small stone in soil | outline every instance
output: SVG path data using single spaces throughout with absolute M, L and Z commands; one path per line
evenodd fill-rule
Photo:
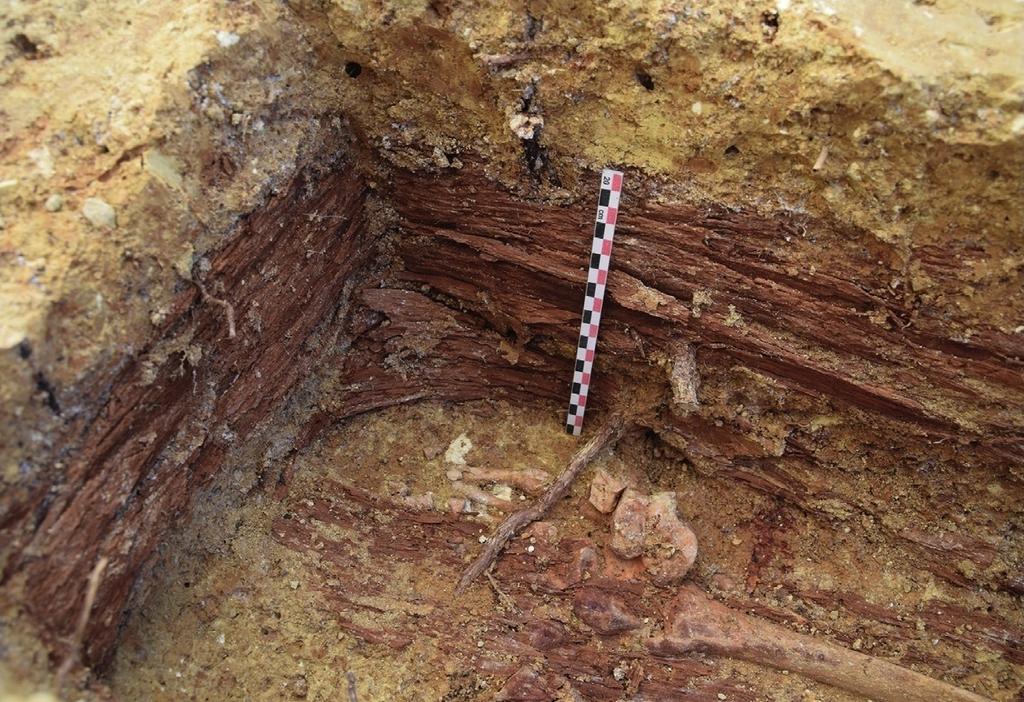
M 87 198 L 84 203 L 82 209 L 82 214 L 93 227 L 116 228 L 117 224 L 116 219 L 116 213 L 113 207 L 100 198 Z
M 63 197 L 59 194 L 54 193 L 50 195 L 46 200 L 44 204 L 45 209 L 50 212 L 56 212 L 62 209 L 64 202 Z

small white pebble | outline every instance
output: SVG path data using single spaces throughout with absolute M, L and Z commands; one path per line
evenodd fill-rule
M 292 590 L 298 589 L 299 585 L 299 581 L 297 580 L 294 580 L 290 581 L 290 586 Z
M 703 112 L 703 104 L 699 101 L 695 101 L 691 106 L 691 112 L 695 115 L 700 116 Z
M 218 644 L 223 645 L 221 646 L 225 645 L 226 638 L 224 633 L 219 633 L 217 638 Z
M 50 195 L 46 200 L 44 204 L 45 209 L 50 212 L 56 212 L 62 209 L 64 202 L 63 197 L 59 194 L 54 193 Z
M 240 39 L 239 35 L 229 31 L 221 30 L 216 32 L 216 37 L 221 47 L 228 48 L 237 44 Z
M 512 488 L 507 485 L 499 484 L 491 487 L 491 493 L 496 497 L 503 500 L 511 501 L 513 494 Z
M 717 697 L 719 700 L 723 700 L 727 699 L 726 695 L 723 693 L 717 693 Z
M 483 648 L 484 644 L 485 643 L 481 640 L 480 639 L 477 643 L 477 647 L 479 648 Z
M 116 213 L 113 207 L 103 200 L 98 198 L 87 198 L 84 203 L 82 209 L 83 216 L 95 227 L 115 228 L 117 226 L 116 221 Z
M 473 447 L 472 443 L 467 434 L 463 433 L 451 441 L 445 453 L 445 461 L 450 464 L 457 466 L 462 466 L 466 465 L 466 456 Z
M 528 553 L 532 553 L 535 551 L 535 547 L 532 545 L 528 545 L 530 546 L 527 546 L 526 550 Z
M 544 120 L 541 116 L 521 114 L 516 114 L 510 119 L 509 124 L 510 129 L 521 139 L 531 139 L 534 137 L 536 130 L 544 127 Z
M 487 536 L 483 535 L 480 535 L 478 539 L 479 543 L 483 544 L 487 542 L 488 540 Z

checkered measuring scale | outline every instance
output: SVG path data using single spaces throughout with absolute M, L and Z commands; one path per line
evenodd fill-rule
M 600 194 L 594 231 L 583 311 L 566 425 L 566 432 L 575 435 L 581 434 L 588 394 L 611 255 L 623 176 L 622 172 L 606 169 L 602 172 Z

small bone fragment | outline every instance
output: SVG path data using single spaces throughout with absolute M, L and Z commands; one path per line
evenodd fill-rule
M 571 637 L 563 624 L 555 620 L 535 619 L 525 625 L 524 631 L 529 645 L 539 651 L 547 651 L 561 645 Z
M 524 530 L 524 537 L 530 537 L 532 544 L 534 539 L 539 542 L 551 544 L 558 544 L 561 540 L 561 535 L 555 525 L 549 521 L 538 521 L 533 523 Z
M 615 508 L 619 496 L 627 486 L 625 482 L 617 476 L 613 475 L 603 468 L 599 468 L 596 472 L 590 486 L 589 501 L 592 506 L 603 514 L 611 513 Z
M 490 67 L 494 69 L 503 69 L 530 59 L 530 54 L 521 52 L 519 53 L 491 54 L 480 55 L 479 58 Z
M 612 523 L 612 537 L 610 545 L 613 551 L 624 558 L 636 558 L 643 554 L 644 540 L 649 502 L 648 497 L 635 489 L 626 488 L 614 513 Z
M 582 582 L 598 569 L 600 565 L 600 559 L 598 553 L 592 545 L 585 545 L 578 550 L 573 560 L 563 566 L 546 572 L 541 582 L 543 589 L 553 592 L 563 591 Z
M 463 479 L 475 483 L 503 483 L 518 488 L 531 495 L 540 494 L 552 478 L 548 473 L 540 469 L 528 468 L 520 470 L 502 469 L 493 469 L 474 467 L 468 467 L 463 470 Z
M 812 170 L 816 172 L 822 170 L 829 155 L 829 147 L 826 145 L 821 148 L 815 162 L 812 167 Z
M 508 500 L 504 500 L 475 486 L 459 481 L 454 481 L 452 486 L 456 491 L 475 502 L 499 509 L 509 509 L 512 503 Z
M 644 539 L 644 547 L 643 562 L 654 583 L 660 586 L 671 586 L 682 581 L 692 566 L 697 556 L 698 549 L 696 536 L 690 527 L 680 521 L 677 512 L 676 496 L 674 492 L 662 492 L 651 496 L 647 510 L 647 521 Z
M 510 486 L 502 484 L 493 485 L 490 491 L 490 493 L 503 500 L 511 501 L 513 497 L 513 492 Z
M 692 530 L 678 518 L 675 493 L 664 492 L 649 496 L 628 487 L 623 494 L 614 513 L 612 526 L 613 530 L 610 546 L 613 552 L 626 559 L 642 556 L 643 564 L 657 586 L 668 586 L 676 584 L 683 579 L 693 564 L 697 554 L 697 539 Z
M 711 599 L 694 586 L 682 586 L 666 612 L 666 635 L 648 642 L 650 648 L 666 653 L 679 654 L 697 651 L 707 652 L 784 670 L 794 671 L 818 681 L 882 702 L 986 702 L 986 698 L 894 664 L 798 633 L 731 609 Z
M 398 497 L 398 501 L 405 506 L 415 511 L 428 511 L 433 510 L 434 506 L 432 491 L 427 493 L 416 495 L 407 495 Z
M 464 432 L 450 442 L 445 454 L 445 461 L 453 465 L 462 466 L 466 464 L 465 458 L 469 451 L 473 448 L 473 444 Z
M 511 538 L 532 522 L 544 516 L 555 503 L 566 495 L 573 481 L 602 451 L 616 442 L 625 429 L 625 421 L 617 415 L 610 418 L 591 440 L 574 455 L 566 469 L 562 472 L 551 486 L 534 504 L 507 517 L 499 526 L 483 551 L 464 573 L 455 590 L 455 594 L 459 594 L 482 573 L 489 568 Z
M 504 685 L 494 698 L 496 702 L 521 702 L 527 700 L 553 700 L 562 677 L 544 674 L 542 666 L 535 663 L 521 668 L 506 681 Z
M 462 497 L 453 497 L 448 500 L 449 511 L 453 514 L 457 515 L 458 514 L 469 513 L 471 510 L 471 506 L 470 501 Z
M 622 599 L 607 591 L 591 587 L 586 587 L 579 590 L 574 599 L 573 611 L 581 620 L 600 634 L 605 635 L 611 635 L 625 632 L 638 628 L 641 623 L 639 619 Z
M 640 581 L 644 578 L 645 570 L 642 560 L 636 558 L 624 559 L 609 548 L 602 550 L 603 557 L 600 574 L 604 577 L 617 580 Z

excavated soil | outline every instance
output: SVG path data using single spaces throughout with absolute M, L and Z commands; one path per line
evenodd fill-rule
M 360 700 L 424 700 L 556 699 L 833 700 L 859 699 L 796 675 L 713 657 L 655 658 L 645 654 L 646 639 L 662 630 L 671 590 L 640 584 L 645 576 L 607 550 L 611 521 L 588 503 L 591 469 L 551 514 L 515 539 L 495 568 L 493 584 L 482 579 L 463 596 L 452 595 L 456 580 L 504 513 L 489 507 L 483 515 L 452 514 L 449 500 L 464 501 L 448 477 L 447 447 L 464 435 L 473 447 L 464 455 L 468 467 L 561 470 L 579 444 L 560 430 L 560 406 L 478 402 L 458 405 L 427 403 L 378 412 L 349 421 L 298 458 L 288 484 L 261 486 L 239 471 L 204 499 L 192 527 L 163 548 L 145 605 L 131 614 L 107 682 L 121 699 L 339 699 L 354 674 Z M 1024 659 L 1020 610 L 1012 600 L 994 600 L 952 589 L 907 558 L 906 546 L 883 539 L 870 518 L 831 519 L 785 507 L 753 487 L 699 473 L 649 433 L 641 430 L 629 435 L 594 467 L 637 475 L 640 489 L 676 491 L 682 514 L 697 533 L 701 551 L 691 579 L 729 604 L 801 632 L 817 634 L 1002 700 L 1014 700 Z M 573 600 L 592 587 L 624 596 L 644 624 L 628 634 L 603 636 L 578 619 Z M 573 582 L 573 559 L 587 545 L 598 548 L 603 565 Z M 914 528 L 911 515 L 897 503 L 887 517 L 891 524 Z M 895 489 L 909 477 L 900 473 L 874 481 L 880 492 Z M 988 611 L 983 628 L 967 614 L 981 605 Z M 519 508 L 527 495 L 515 490 L 512 508 Z M 538 673 L 522 683 L 523 670 Z
M 1021 699 L 1024 677 L 1024 8 L 1014 0 L 545 1 L 241 0 L 226 2 L 8 1 L 0 11 L 0 699 L 343 699 L 352 677 L 359 699 L 846 700 L 840 692 L 784 672 L 713 655 L 670 657 L 646 647 L 672 597 L 608 553 L 609 519 L 588 506 L 589 469 L 544 523 L 513 543 L 492 574 L 457 599 L 452 588 L 498 514 L 452 513 L 448 444 L 465 434 L 470 465 L 559 472 L 579 443 L 562 433 L 599 169 L 617 167 L 626 175 L 587 428 L 620 411 L 638 422 L 601 465 L 635 475 L 644 490 L 673 490 L 701 545 L 689 582 L 734 609 L 1004 701 Z M 644 624 L 630 633 L 604 636 L 578 618 L 579 601 L 624 600 Z M 587 548 L 600 556 L 590 571 L 578 566 Z M 86 583 L 105 564 L 90 602 Z

